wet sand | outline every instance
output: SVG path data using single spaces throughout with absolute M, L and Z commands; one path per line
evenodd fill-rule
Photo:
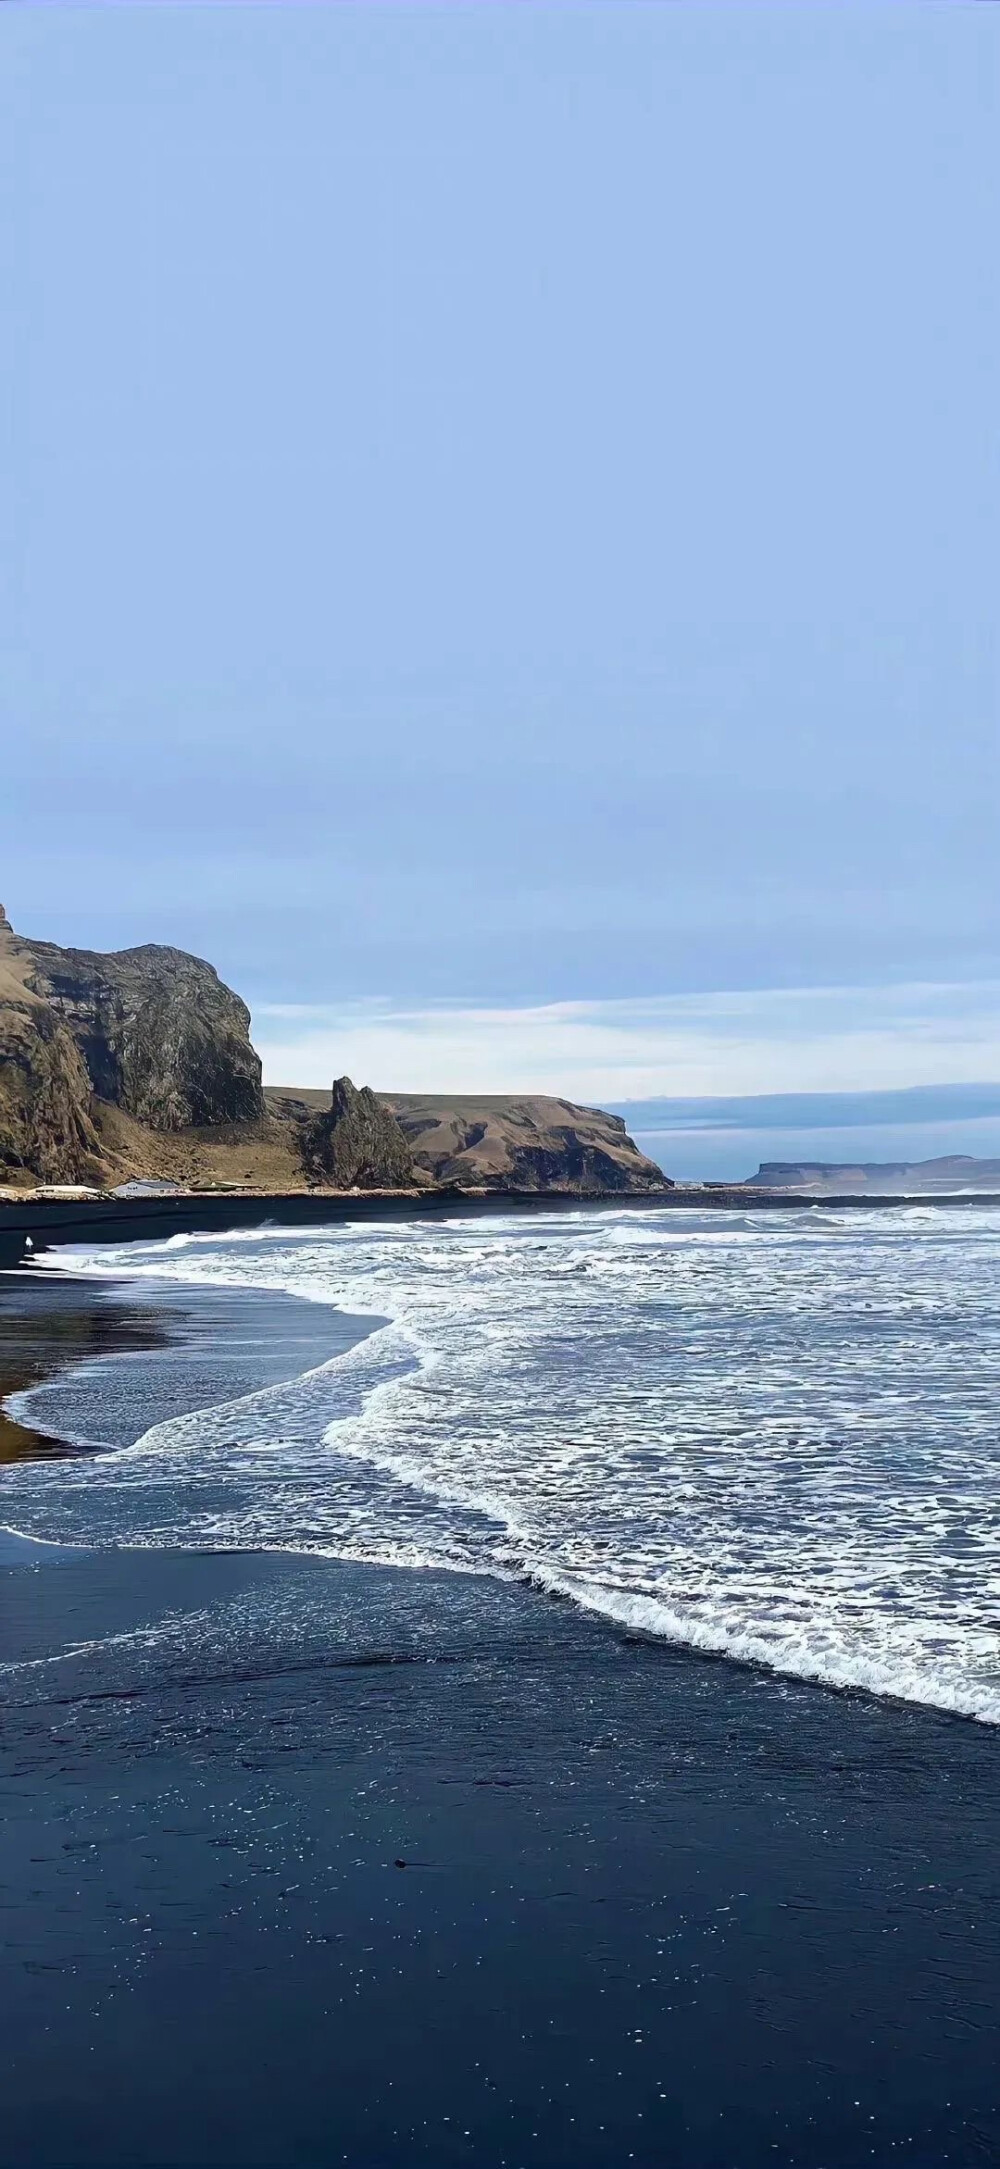
M 947 1716 L 791 1683 L 631 1637 L 519 1585 L 283 1555 L 56 1549 L 7 1537 L 0 1553 L 0 2163 L 440 2164 L 750 2169 L 768 2163 L 839 2169 L 878 2162 L 979 2164 L 1000 2157 L 997 2020 L 1000 2015 L 1000 1812 L 995 1731 Z M 267 1298 L 246 1341 L 245 1368 L 301 1361 L 303 1340 L 337 1328 L 318 1307 Z M 192 1350 L 191 1388 L 203 1389 L 219 1327 L 184 1291 L 168 1330 Z
M 107 1430 L 109 1394 L 103 1392 L 116 1358 L 144 1357 L 141 1389 L 150 1421 L 202 1407 L 291 1378 L 339 1354 L 371 1330 L 372 1323 L 278 1293 L 225 1289 L 185 1289 L 170 1281 L 106 1281 L 30 1268 L 0 1272 L 0 1462 L 64 1455 L 74 1448 L 56 1428 L 70 1414 L 96 1445 L 126 1443 L 134 1434 Z M 38 1397 L 37 1413 L 9 1407 L 9 1397 L 41 1387 L 49 1380 L 59 1381 L 59 1395 Z M 76 1404 L 65 1393 L 67 1372 L 81 1379 Z M 128 1422 L 128 1409 L 115 1412 L 118 1425 Z
M 38 1273 L 9 1271 L 0 1273 L 0 1463 L 66 1450 L 62 1442 L 35 1426 L 16 1420 L 3 1406 L 8 1396 L 58 1374 L 69 1365 L 107 1354 L 163 1347 L 171 1331 L 170 1313 L 119 1299 L 87 1282 Z

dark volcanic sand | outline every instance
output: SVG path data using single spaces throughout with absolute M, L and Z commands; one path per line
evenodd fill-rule
M 66 1442 L 54 1433 L 59 1419 L 99 1444 L 126 1444 L 153 1421 L 289 1379 L 343 1351 L 371 1330 L 372 1323 L 282 1294 L 220 1288 L 186 1290 L 169 1281 L 108 1282 L 31 1268 L 0 1272 L 0 1462 L 68 1452 Z M 40 1403 L 37 1422 L 3 1407 L 6 1397 L 71 1372 L 80 1383 L 71 1396 L 62 1382 L 57 1395 Z M 108 1366 L 108 1358 L 141 1356 L 141 1371 Z
M 61 1442 L 13 1417 L 3 1406 L 6 1397 L 19 1389 L 30 1387 L 76 1363 L 115 1352 L 149 1350 L 162 1346 L 170 1336 L 170 1317 L 149 1305 L 117 1301 L 105 1289 L 39 1272 L 0 1272 L 0 1463 L 66 1449 Z
M 988 1727 L 778 1680 L 626 1636 L 520 1586 L 278 1555 L 60 1551 L 7 1538 L 0 1553 L 0 2162 L 15 2163 L 537 2164 L 752 2169 L 756 2164 L 983 2163 L 1000 2158 L 997 1737 Z M 336 1332 L 329 1315 L 284 1300 L 257 1334 L 257 1363 L 280 1365 L 283 1337 Z M 192 1379 L 204 1384 L 206 1329 L 193 1326 Z

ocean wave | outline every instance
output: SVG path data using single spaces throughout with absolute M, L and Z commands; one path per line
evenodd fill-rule
M 386 1322 L 348 1352 L 288 1383 L 159 1423 L 89 1461 L 23 1465 L 4 1477 L 7 1517 L 29 1533 L 99 1543 L 259 1544 L 382 1563 L 523 1576 L 627 1627 L 804 1678 L 891 1695 L 1000 1723 L 1000 1526 L 995 1378 L 1000 1342 L 996 1265 L 1000 1215 L 923 1206 L 892 1213 L 757 1214 L 597 1211 L 432 1222 L 346 1223 L 321 1231 L 259 1229 L 61 1256 L 75 1273 L 282 1291 Z

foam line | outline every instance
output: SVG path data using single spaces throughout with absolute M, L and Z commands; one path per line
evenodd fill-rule
M 130 1446 L 80 1463 L 24 1464 L 3 1476 L 10 1518 L 27 1531 L 95 1543 L 269 1545 L 367 1561 L 526 1577 L 623 1626 L 796 1676 L 928 1704 L 1000 1723 L 1000 1527 L 995 1382 L 1000 1340 L 997 1272 L 1000 1214 L 989 1208 L 972 1215 L 927 1204 L 893 1215 L 827 1212 L 784 1222 L 765 1214 L 580 1212 L 522 1220 L 342 1224 L 322 1231 L 253 1230 L 61 1255 L 67 1269 L 109 1277 L 282 1291 L 387 1322 L 346 1353 L 284 1385 L 138 1430 Z

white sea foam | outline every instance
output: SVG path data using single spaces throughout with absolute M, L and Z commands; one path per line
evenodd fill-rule
M 675 1209 L 344 1225 L 320 1231 L 258 1230 L 72 1255 L 72 1271 L 275 1289 L 390 1321 L 345 1354 L 289 1383 L 152 1427 L 132 1445 L 82 1462 L 24 1464 L 4 1477 L 7 1517 L 32 1533 L 102 1543 L 266 1544 L 359 1559 L 524 1575 L 630 1627 L 811 1679 L 876 1690 L 1000 1723 L 1000 1495 L 995 1382 L 1000 1341 L 1000 1214 L 919 1206 L 891 1212 L 726 1215 Z

